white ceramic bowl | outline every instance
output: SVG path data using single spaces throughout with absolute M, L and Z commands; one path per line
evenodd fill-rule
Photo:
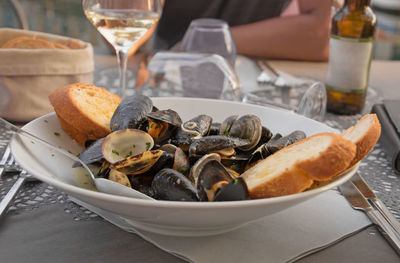
M 11 150 L 16 160 L 28 171 L 37 178 L 66 192 L 70 195 L 96 207 L 109 211 L 129 220 L 136 227 L 145 230 L 167 235 L 196 236 L 216 234 L 232 230 L 252 221 L 275 213 L 302 202 L 343 183 L 353 175 L 357 167 L 350 170 L 328 184 L 318 188 L 297 194 L 274 198 L 243 201 L 221 202 L 184 202 L 140 200 L 88 190 L 78 186 L 72 174 L 71 161 L 44 146 L 22 137 L 16 136 L 11 143 Z M 268 127 L 273 133 L 287 134 L 297 129 L 303 130 L 308 136 L 320 132 L 335 132 L 335 130 L 323 124 L 287 111 L 240 103 L 216 100 L 184 98 L 153 98 L 154 105 L 161 109 L 175 109 L 185 121 L 199 114 L 207 114 L 213 117 L 215 121 L 221 122 L 225 118 L 233 114 L 241 115 L 250 113 L 259 116 L 264 126 Z M 43 139 L 66 149 L 75 154 L 84 150 L 62 130 L 54 113 L 37 118 L 23 127 Z

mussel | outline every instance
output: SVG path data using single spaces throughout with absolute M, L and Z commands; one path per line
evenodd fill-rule
M 148 171 L 155 165 L 162 155 L 164 151 L 158 150 L 153 150 L 151 151 L 147 151 L 140 154 L 128 157 L 119 161 L 115 162 L 110 165 L 111 168 L 130 175 L 142 174 Z
M 93 143 L 87 148 L 82 152 L 79 155 L 79 159 L 80 159 L 86 164 L 90 164 L 98 162 L 102 160 L 103 158 L 102 148 L 102 144 L 104 140 L 104 138 L 100 138 L 102 139 L 99 139 Z M 82 166 L 77 162 L 73 164 L 73 168 L 74 167 Z
M 196 140 L 190 145 L 189 150 L 189 157 L 192 158 L 200 157 L 206 154 L 214 152 L 221 151 L 226 154 L 232 155 L 232 149 L 238 147 L 248 144 L 248 142 L 244 140 L 237 138 L 225 136 L 217 135 L 207 136 Z
M 235 177 L 226 170 L 224 166 L 220 162 L 220 156 L 214 153 L 212 154 L 205 155 L 197 161 L 191 170 L 191 177 L 192 181 L 197 189 L 198 195 L 201 201 L 213 201 L 216 193 L 222 188 L 226 185 L 230 183 Z
M 130 181 L 132 188 L 147 195 L 151 197 L 154 197 L 154 193 L 151 187 L 152 182 L 154 177 L 154 174 L 142 174 L 140 175 L 131 176 L 130 178 Z
M 161 144 L 172 138 L 176 129 L 180 127 L 182 123 L 181 119 L 177 112 L 170 109 L 164 110 L 159 111 L 151 112 L 146 115 L 148 119 L 148 123 L 147 132 L 152 136 L 156 144 Z
M 173 154 L 173 163 L 172 168 L 177 171 L 185 175 L 189 172 L 190 168 L 190 165 L 189 160 L 187 156 L 182 149 L 172 144 L 165 144 L 159 148 L 162 150 L 168 153 Z
M 214 201 L 233 201 L 248 200 L 250 199 L 248 189 L 246 184 L 243 178 L 239 177 L 233 180 L 228 184 L 223 187 L 215 194 Z
M 193 118 L 186 122 L 185 121 L 178 130 L 175 136 L 172 140 L 172 143 L 177 146 L 178 146 L 185 151 L 187 151 L 189 146 L 192 142 L 192 138 L 199 138 L 204 136 L 208 134 L 210 127 L 212 123 L 212 117 L 205 115 L 200 115 Z
M 228 133 L 229 136 L 234 137 L 240 138 L 248 141 L 248 144 L 244 145 L 238 147 L 239 149 L 244 151 L 248 151 L 254 148 L 259 142 L 262 135 L 262 125 L 260 120 L 256 115 L 247 114 L 249 115 L 244 115 L 234 121 L 231 126 Z
M 145 119 L 146 114 L 152 111 L 153 105 L 151 99 L 146 96 L 140 95 L 134 95 L 125 98 L 119 105 L 115 111 L 111 119 L 110 124 L 110 129 L 113 131 L 125 129 L 130 128 L 135 129 L 139 129 L 141 124 Z
M 228 136 L 229 134 L 229 132 L 233 124 L 239 117 L 239 115 L 234 115 L 227 117 L 221 124 L 219 134 L 222 135 Z
M 152 181 L 151 188 L 154 194 L 154 198 L 159 200 L 182 201 L 198 201 L 197 191 L 191 181 L 183 175 L 175 170 L 167 168 L 164 168 L 157 173 Z
M 211 135 L 218 135 L 220 131 L 221 127 L 221 123 L 215 122 L 213 122 L 210 127 L 208 135 L 210 136 Z

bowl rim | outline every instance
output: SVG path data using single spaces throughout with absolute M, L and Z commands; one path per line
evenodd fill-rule
M 129 197 L 113 195 L 86 189 L 63 182 L 60 180 L 32 172 L 15 153 L 15 144 L 19 143 L 13 134 L 10 145 L 11 151 L 16 160 L 25 170 L 29 171 L 38 179 L 68 193 L 74 196 L 74 194 L 103 201 L 118 203 L 122 205 L 131 205 L 148 206 L 162 208 L 174 208 L 197 209 L 220 209 L 221 207 L 228 208 L 260 206 L 287 202 L 299 199 L 309 198 L 334 188 L 350 179 L 359 167 L 359 163 L 343 172 L 332 181 L 322 186 L 294 194 L 276 197 L 267 198 L 236 201 L 202 202 L 182 202 L 176 201 L 154 200 L 137 199 Z M 194 98 L 185 98 L 163 97 L 161 98 L 151 98 L 156 101 L 161 100 L 175 100 L 202 101 L 204 102 L 209 101 L 232 104 L 245 104 L 251 107 L 266 108 L 262 106 L 238 102 L 212 99 Z M 35 119 L 23 126 L 22 129 L 26 129 L 45 118 L 56 118 L 55 112 L 52 112 Z M 283 111 L 290 114 L 295 114 L 309 121 L 313 121 L 325 126 L 332 131 L 337 131 L 337 129 L 332 128 L 323 123 L 316 121 L 286 110 L 268 107 L 268 110 L 279 111 Z

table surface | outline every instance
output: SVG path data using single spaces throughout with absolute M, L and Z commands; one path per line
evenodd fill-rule
M 0 262 L 79 262 L 83 261 L 94 262 L 107 262 L 111 261 L 126 262 L 136 261 L 141 262 L 181 262 L 183 261 L 159 249 L 135 235 L 126 232 L 112 225 L 95 214 L 69 200 L 66 194 L 44 183 L 38 182 L 27 182 L 14 201 L 6 217 L 0 220 Z M 366 229 L 330 247 L 299 260 L 296 262 L 335 262 L 339 259 L 343 262 L 399 262 L 399 257 L 373 225 Z M 371 154 L 365 159 L 360 167 L 360 172 L 377 194 L 399 220 L 400 216 L 400 177 L 392 170 L 384 150 L 378 144 Z M 385 98 L 400 98 L 400 61 L 373 61 L 370 76 L 370 91 L 373 92 L 364 111 L 369 112 L 371 104 Z M 324 81 L 327 67 L 327 63 L 319 63 L 284 61 L 270 61 L 275 68 L 297 76 L 304 76 Z M 256 85 L 255 79 L 260 71 L 251 60 L 241 57 L 236 66 L 243 86 Z M 111 75 L 116 74 L 116 58 L 111 56 L 95 56 L 96 70 L 93 78 L 99 81 L 99 73 L 108 70 Z M 361 115 L 343 116 L 327 114 L 325 123 L 336 128 L 343 129 L 354 123 Z M 18 177 L 14 175 L 5 175 L 0 180 L 0 198 L 4 196 Z M 0 131 L 0 155 L 4 151 L 11 134 Z M 131 58 L 129 64 L 130 71 L 135 72 L 138 67 L 139 59 Z M 132 73 L 127 80 L 134 84 L 135 77 Z M 94 81 L 98 85 L 107 84 Z

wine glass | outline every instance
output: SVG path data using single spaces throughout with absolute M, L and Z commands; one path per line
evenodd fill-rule
M 132 48 L 137 49 L 142 44 L 143 40 L 149 37 L 158 21 L 160 17 L 162 7 L 159 0 L 83 0 L 82 4 L 84 12 L 89 21 L 93 24 L 100 33 L 114 48 L 116 52 L 119 66 L 120 86 L 117 93 L 121 98 L 125 98 L 126 88 L 126 75 L 127 63 L 129 52 Z

